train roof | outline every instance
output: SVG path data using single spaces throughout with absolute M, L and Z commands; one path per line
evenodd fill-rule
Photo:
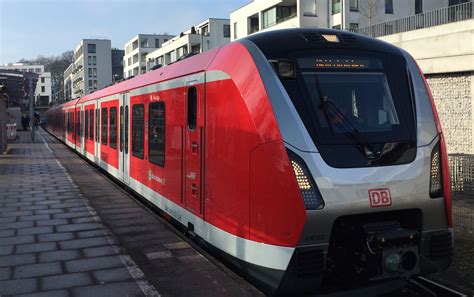
M 391 52 L 389 53 L 400 54 L 400 49 L 397 47 L 383 41 L 363 35 L 345 31 L 330 29 L 294 28 L 292 29 L 283 29 L 257 33 L 244 38 L 251 41 L 256 44 L 268 59 L 285 56 L 290 52 L 295 52 L 313 49 L 360 49 L 372 51 Z M 338 42 L 330 42 L 323 35 L 336 35 Z

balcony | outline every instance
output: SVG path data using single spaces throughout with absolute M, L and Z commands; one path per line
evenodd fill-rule
M 473 3 L 470 2 L 460 4 L 447 7 L 418 14 L 400 19 L 352 30 L 353 32 L 373 37 L 378 37 L 415 30 L 456 22 L 472 19 L 473 17 Z

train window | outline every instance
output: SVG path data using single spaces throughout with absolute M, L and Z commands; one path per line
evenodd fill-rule
M 128 154 L 129 140 L 129 109 L 128 104 L 125 108 L 125 141 L 124 145 L 125 153 Z
M 110 110 L 110 119 L 109 123 L 110 135 L 110 147 L 112 148 L 116 148 L 117 146 L 117 108 L 115 107 L 111 107 Z
M 101 108 L 102 114 L 101 113 L 102 121 L 101 123 L 102 125 L 101 142 L 103 145 L 107 145 L 107 141 L 108 133 L 107 128 L 108 130 L 107 121 L 108 120 L 107 113 L 108 113 L 107 108 Z
M 191 130 L 195 130 L 196 128 L 197 114 L 197 92 L 195 87 L 191 87 L 188 91 L 188 106 L 187 110 L 188 114 L 187 116 L 188 122 L 188 128 Z
M 92 109 L 90 110 L 89 111 L 89 138 L 92 142 L 94 139 L 93 133 L 94 131 L 94 110 Z
M 99 121 L 100 117 L 100 114 L 99 109 L 96 109 L 96 139 L 95 137 L 97 143 L 98 142 L 99 142 L 99 131 L 100 119 Z
M 88 137 L 89 128 L 88 125 L 89 127 L 89 118 L 88 113 L 89 115 L 88 111 L 85 111 L 85 116 L 84 123 L 85 127 L 84 132 L 84 137 L 86 141 Z
M 143 159 L 144 155 L 144 104 L 132 105 L 132 154 L 137 157 Z
M 120 113 L 119 120 L 120 124 L 119 129 L 120 133 L 119 131 L 120 138 L 119 140 L 120 146 L 120 152 L 124 151 L 123 150 L 123 106 L 120 106 Z
M 76 124 L 75 129 L 76 129 L 75 133 L 76 131 L 76 136 L 79 137 L 80 135 L 80 114 L 78 110 L 76 113 Z
M 157 102 L 149 104 L 149 119 L 148 152 L 148 158 L 150 162 L 159 165 L 163 167 L 165 163 L 165 106 L 164 102 Z

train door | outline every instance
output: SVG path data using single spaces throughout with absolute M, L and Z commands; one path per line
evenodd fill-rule
M 185 140 L 184 138 L 185 192 L 185 204 L 188 210 L 192 211 L 195 215 L 203 217 L 203 190 L 202 185 L 203 175 L 204 121 L 204 94 L 202 86 L 195 85 L 196 81 L 187 83 L 187 89 L 185 101 L 186 103 L 186 111 L 187 115 L 185 119 L 186 120 L 184 132 Z
M 129 129 L 129 92 L 120 94 L 120 108 L 119 125 L 120 130 L 119 135 L 120 138 L 119 143 L 120 143 L 119 147 L 120 151 L 119 156 L 119 172 L 120 178 L 124 183 L 129 184 Z

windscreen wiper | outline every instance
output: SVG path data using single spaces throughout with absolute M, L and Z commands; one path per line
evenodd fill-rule
M 360 145 L 359 150 L 369 159 L 375 159 L 382 155 L 380 151 L 375 149 L 373 145 L 361 134 L 355 126 L 334 103 L 333 104 L 328 96 L 321 96 L 321 105 L 324 110 L 328 124 L 334 133 L 334 129 L 330 120 L 329 113 L 330 109 L 338 116 L 342 119 L 342 122 L 338 123 L 347 133 Z

